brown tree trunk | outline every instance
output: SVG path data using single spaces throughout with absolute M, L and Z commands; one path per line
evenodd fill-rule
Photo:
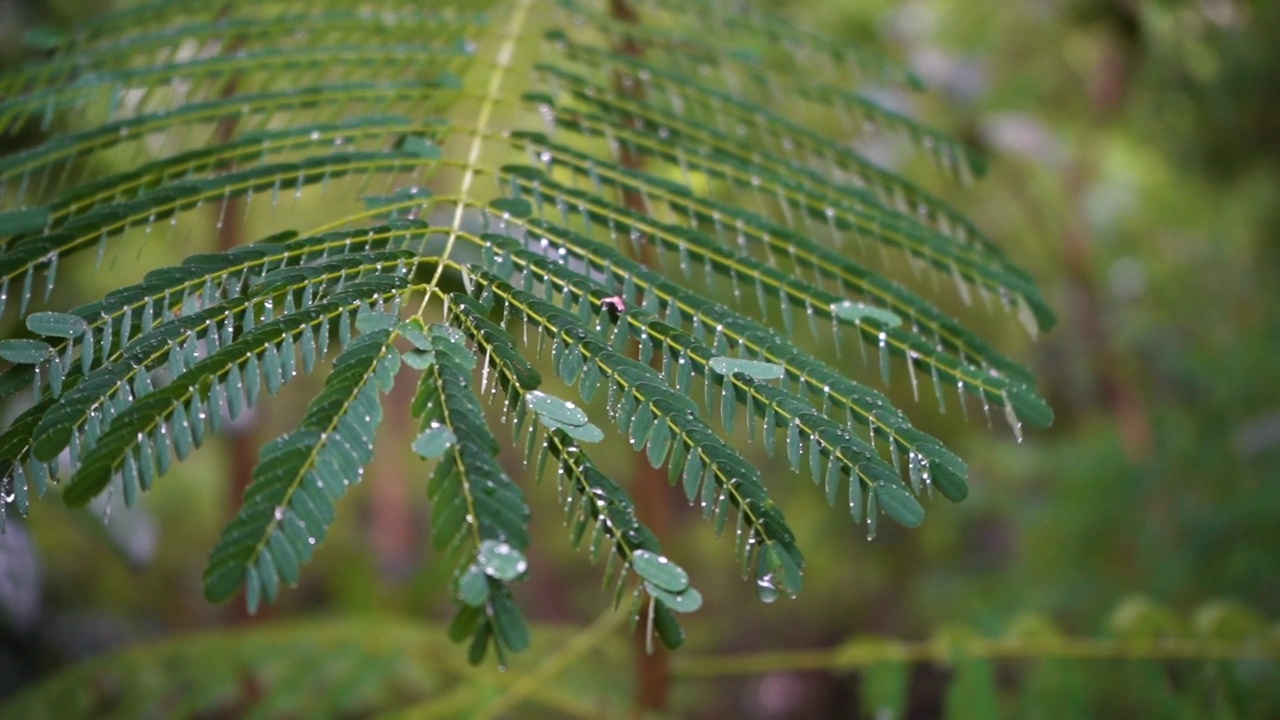
M 668 650 L 659 644 L 654 645 L 644 633 L 637 633 L 634 640 L 636 660 L 636 688 L 634 716 L 639 719 L 651 713 L 663 713 L 668 709 L 671 674 Z M 660 538 L 666 537 L 670 524 L 670 495 L 667 491 L 667 473 L 663 467 L 653 468 L 641 457 L 637 461 L 632 491 L 638 517 Z M 639 22 L 639 16 L 627 0 L 610 0 L 610 10 L 613 17 L 628 23 Z M 627 78 L 619 72 L 615 78 L 615 89 L 621 95 L 639 97 L 643 91 L 635 78 Z M 644 213 L 649 210 L 640 194 L 633 191 L 622 191 L 621 203 L 629 209 Z M 643 157 L 630 152 L 624 145 L 618 161 L 625 167 L 636 169 L 644 167 Z M 638 58 L 643 56 L 643 48 L 629 37 L 618 44 L 617 51 Z M 637 260 L 646 265 L 653 264 L 648 245 L 642 245 Z
M 256 430 L 260 421 L 261 405 L 242 417 L 239 422 L 226 429 L 227 454 L 228 506 L 233 517 L 251 481 L 257 453 Z M 241 197 L 230 197 L 212 208 L 218 251 L 226 251 L 245 243 L 246 205 Z M 215 132 L 217 144 L 226 144 L 234 139 L 239 125 L 239 117 L 231 116 L 218 121 Z M 250 621 L 242 589 L 232 603 L 233 621 L 238 624 Z M 236 95 L 238 83 L 233 77 L 220 94 L 225 97 Z M 238 43 L 233 43 L 227 48 L 227 53 L 235 53 Z M 229 172 L 232 168 L 228 167 L 223 169 Z

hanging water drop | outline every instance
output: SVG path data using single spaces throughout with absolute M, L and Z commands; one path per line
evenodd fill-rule
M 915 361 L 919 355 L 913 350 L 909 350 L 907 364 L 913 394 L 913 398 L 917 403 L 919 400 L 918 381 L 916 376 Z
M 890 384 L 890 355 L 888 351 L 888 340 L 886 332 L 882 331 L 879 334 L 880 364 L 880 370 L 883 383 L 888 387 Z
M 951 274 L 957 290 L 966 306 L 972 306 L 972 298 L 968 284 L 962 276 L 957 264 L 951 263 Z
M 757 594 L 759 599 L 765 603 L 774 603 L 778 598 L 780 593 L 772 574 L 767 574 L 757 579 Z
M 931 375 L 935 392 L 939 407 L 939 413 L 946 414 L 946 406 L 942 383 L 939 376 L 937 363 L 931 365 Z
M 1007 393 L 1004 395 L 1005 403 L 1005 417 L 1015 435 L 1017 442 L 1021 443 L 1023 439 L 1022 424 L 1015 411 L 1011 401 Z
M 1037 339 L 1039 329 L 1037 320 L 1029 304 L 1021 296 L 1017 300 L 1017 313 L 1019 319 L 1033 340 Z
M 102 521 L 104 525 L 109 523 L 112 508 L 115 489 L 115 485 L 110 485 L 108 488 L 106 497 L 103 504 L 102 517 Z

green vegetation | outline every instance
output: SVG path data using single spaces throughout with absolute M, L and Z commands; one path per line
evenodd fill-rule
M 14 582 L 0 587 L 17 691 L 1 716 L 581 716 L 739 712 L 709 681 L 727 676 L 752 716 L 992 717 L 1142 714 L 1265 718 L 1278 708 L 1271 552 L 1277 476 L 1274 266 L 1273 164 L 1223 147 L 1224 124 L 1248 143 L 1251 105 L 1220 115 L 1271 69 L 1265 7 L 1225 2 L 1215 9 L 1080 2 L 1060 18 L 930 5 L 729 10 L 714 2 L 376 2 L 181 2 L 164 0 L 25 35 L 30 57 L 0 77 L 0 300 L 4 313 L 2 560 Z M 97 618 L 110 644 L 166 632 L 249 618 L 325 610 L 326 620 L 270 619 L 134 644 L 78 664 L 73 611 Z M 604 562 L 605 595 L 579 565 L 571 548 Z M 901 51 L 893 61 L 874 47 L 872 17 Z M 1009 425 L 1014 439 L 966 428 L 969 421 Z M 942 48 L 979 47 L 987 62 L 957 60 Z M 934 107 L 949 133 L 916 120 Z

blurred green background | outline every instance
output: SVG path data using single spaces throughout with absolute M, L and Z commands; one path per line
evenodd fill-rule
M 924 77 L 930 94 L 883 92 L 876 98 L 964 138 L 987 154 L 991 172 L 971 189 L 939 187 L 1039 280 L 1061 319 L 1056 330 L 1032 343 L 1017 323 L 979 311 L 954 310 L 1034 370 L 1058 417 L 1053 428 L 1016 443 L 1001 426 L 914 400 L 903 382 L 890 393 L 922 428 L 945 439 L 970 464 L 971 497 L 960 505 L 931 502 L 924 526 L 911 532 L 885 522 L 874 541 L 758 446 L 749 447 L 792 522 L 807 557 L 806 590 L 797 600 L 762 604 L 735 571 L 731 548 L 673 493 L 674 529 L 663 548 L 693 574 L 707 605 L 685 623 L 691 640 L 674 658 L 678 716 L 773 718 L 856 717 L 872 690 L 871 676 L 776 667 L 755 675 L 706 680 L 680 676 L 683 661 L 720 653 L 834 647 L 862 635 L 924 640 L 949 627 L 994 636 L 1034 616 L 1073 636 L 1106 636 L 1139 611 L 1188 627 L 1227 615 L 1243 619 L 1280 617 L 1276 548 L 1280 545 L 1280 170 L 1280 9 L 1268 0 L 913 0 L 795 0 L 777 5 L 780 13 L 831 35 L 881 45 Z M 225 454 L 209 448 L 151 494 L 141 512 L 112 511 L 116 550 L 95 519 L 38 504 L 31 522 L 0 538 L 11 599 L 0 617 L 0 698 L 78 658 L 125 643 L 243 620 L 232 607 L 209 607 L 200 596 L 200 571 L 232 502 L 224 482 Z M 266 620 L 313 615 L 384 618 L 439 625 L 450 617 L 442 578 L 426 549 L 425 468 L 407 452 L 408 428 L 387 423 L 377 461 L 296 591 L 287 592 Z M 599 569 L 557 539 L 566 535 L 550 484 L 529 493 L 534 507 L 533 575 L 519 598 L 531 621 L 585 627 L 604 608 Z M 1102 662 L 1081 676 L 1084 716 L 1155 716 L 1156 699 L 1173 697 L 1202 669 Z M 19 29 L 36 20 L 64 20 L 102 9 L 77 0 L 0 0 L 0 60 L 14 63 Z M 620 629 L 605 664 L 567 681 L 601 713 L 625 707 L 631 680 Z M 905 717 L 932 718 L 942 713 L 948 668 L 924 664 L 910 671 Z M 300 383 L 258 417 L 257 438 L 285 431 L 312 386 Z M 572 634 L 556 630 L 511 664 L 512 677 L 537 667 Z M 1266 711 L 1211 694 L 1205 705 L 1169 706 L 1190 717 Z M 1236 666 L 1245 693 L 1274 692 L 1275 663 Z M 131 257 L 121 257 L 113 275 L 83 277 L 84 302 L 132 277 Z M 909 171 L 914 160 L 889 143 L 864 146 L 875 159 Z M 176 262 L 188 251 L 149 244 L 147 265 Z M 1000 666 L 997 683 L 1007 689 L 1028 682 L 1022 668 Z M 623 477 L 633 459 L 619 441 L 610 468 Z M 38 582 L 19 573 L 31 557 Z M 1018 715 L 1016 700 L 1003 698 L 1003 710 Z

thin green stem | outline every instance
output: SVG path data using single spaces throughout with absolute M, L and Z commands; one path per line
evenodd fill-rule
M 522 36 L 532 0 L 521 0 L 515 6 L 501 38 L 501 44 L 496 57 L 495 67 L 489 76 L 489 83 L 474 123 L 477 132 L 472 138 L 468 152 L 463 177 L 459 184 L 458 194 L 462 197 L 469 197 L 490 119 L 508 71 L 513 64 L 516 46 Z M 460 202 L 456 207 L 446 245 L 441 257 L 447 259 L 462 225 L 464 205 Z M 432 288 L 437 285 L 443 268 L 441 264 L 429 284 Z

